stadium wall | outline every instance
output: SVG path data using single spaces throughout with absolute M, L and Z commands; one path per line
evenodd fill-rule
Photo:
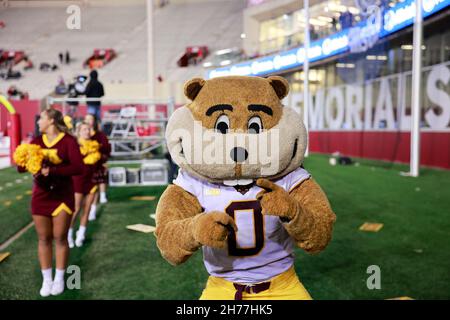
M 16 111 L 21 117 L 21 121 L 22 139 L 26 138 L 28 133 L 34 133 L 35 127 L 35 115 L 39 114 L 40 100 L 10 100 Z M 0 130 L 4 135 L 8 136 L 8 127 L 9 115 L 8 111 L 4 108 L 0 106 Z
M 347 156 L 403 163 L 409 163 L 410 155 L 410 133 L 397 131 L 312 131 L 309 135 L 309 144 L 311 152 L 331 154 L 329 153 L 338 152 Z M 450 132 L 431 132 L 423 131 L 421 134 L 421 141 L 420 164 L 428 166 L 450 169 Z

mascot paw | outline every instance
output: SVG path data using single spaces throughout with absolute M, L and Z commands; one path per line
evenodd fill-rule
M 256 184 L 260 187 L 264 189 L 258 193 L 256 197 L 260 202 L 263 214 L 278 216 L 284 220 L 290 220 L 294 218 L 298 210 L 298 205 L 295 200 L 292 199 L 287 191 L 286 191 L 281 187 L 267 179 L 261 178 L 256 181 Z
M 199 244 L 216 248 L 225 248 L 227 243 L 227 238 L 230 231 L 233 230 L 237 233 L 237 227 L 232 217 L 223 212 L 213 211 L 215 212 L 205 213 L 198 216 L 195 221 L 193 233 L 194 238 Z

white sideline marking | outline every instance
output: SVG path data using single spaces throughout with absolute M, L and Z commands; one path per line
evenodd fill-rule
M 0 251 L 5 249 L 12 243 L 16 240 L 29 229 L 34 225 L 34 222 L 30 222 L 30 223 L 19 231 L 18 232 L 3 243 L 0 246 Z

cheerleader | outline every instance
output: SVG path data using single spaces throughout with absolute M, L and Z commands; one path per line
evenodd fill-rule
M 83 157 L 83 172 L 81 175 L 73 176 L 73 182 L 75 194 L 75 211 L 72 217 L 71 226 L 68 233 L 68 239 L 69 247 L 73 248 L 74 244 L 78 247 L 82 246 L 85 239 L 85 235 L 88 222 L 88 215 L 98 186 L 93 181 L 93 175 L 96 169 L 97 162 L 101 159 L 101 155 L 99 151 L 99 143 L 96 141 L 91 139 L 90 132 L 90 126 L 85 123 L 79 123 L 76 129 L 78 138 L 78 142 L 80 146 L 80 151 Z M 76 235 L 75 244 L 73 238 L 73 226 L 82 206 L 83 206 L 83 212 L 80 219 L 80 225 Z
M 96 140 L 100 145 L 101 160 L 97 164 L 97 169 L 94 175 L 94 182 L 98 183 L 100 192 L 100 203 L 107 203 L 106 192 L 107 172 L 106 163 L 111 153 L 111 146 L 106 135 L 99 130 L 99 124 L 97 118 L 92 114 L 86 114 L 84 122 L 90 126 L 91 130 L 91 139 Z M 95 195 L 94 200 L 89 215 L 89 220 L 91 221 L 96 219 L 96 205 L 98 201 L 98 191 Z
M 67 239 L 67 235 L 71 220 L 71 216 L 75 209 L 74 194 L 72 183 L 72 176 L 82 173 L 82 159 L 76 139 L 68 133 L 68 129 L 64 122 L 61 112 L 54 109 L 47 109 L 40 113 L 38 124 L 41 135 L 31 141 L 31 146 L 37 148 L 42 157 L 38 163 L 33 163 L 29 166 L 18 166 L 19 172 L 29 171 L 33 173 L 33 183 L 31 205 L 31 212 L 38 238 L 38 253 L 43 279 L 40 295 L 44 297 L 61 294 L 65 289 L 64 275 L 68 260 L 69 250 Z M 53 242 L 55 243 L 56 267 L 55 278 L 52 280 L 52 250 Z

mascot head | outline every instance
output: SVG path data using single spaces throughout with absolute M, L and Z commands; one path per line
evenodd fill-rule
M 173 160 L 184 170 L 198 178 L 215 183 L 223 183 L 227 185 L 246 185 L 261 177 L 272 179 L 281 177 L 298 168 L 303 162 L 307 140 L 305 127 L 299 114 L 291 108 L 282 105 L 281 100 L 289 93 L 289 84 L 283 77 L 271 76 L 267 78 L 240 76 L 229 76 L 205 80 L 197 77 L 185 83 L 184 92 L 191 102 L 175 111 L 169 120 L 166 132 L 168 148 Z

